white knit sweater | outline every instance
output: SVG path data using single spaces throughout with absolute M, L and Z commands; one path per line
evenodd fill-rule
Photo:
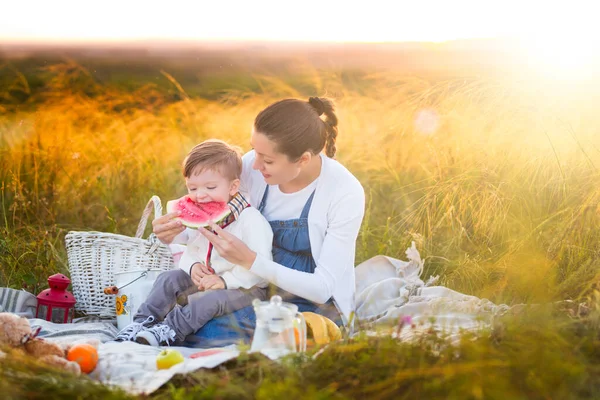
M 272 240 L 273 234 L 269 224 L 256 208 L 248 207 L 239 214 L 238 218 L 224 229 L 241 240 L 251 249 L 266 259 L 272 259 Z M 217 275 L 222 276 L 227 285 L 227 289 L 250 288 L 254 286 L 266 287 L 268 283 L 264 279 L 243 267 L 229 262 L 220 256 L 217 250 L 213 247 L 211 259 L 211 265 Z M 195 229 L 186 228 L 186 230 L 176 237 L 173 243 L 188 244 L 179 262 L 179 267 L 189 273 L 192 265 L 197 262 L 205 262 L 208 249 L 209 241 Z
M 355 282 L 354 266 L 356 241 L 364 214 L 365 202 L 364 190 L 358 180 L 343 166 L 338 162 L 321 154 L 322 167 L 308 219 L 310 242 L 313 256 L 317 266 L 314 273 L 296 271 L 276 263 L 262 254 L 258 255 L 250 271 L 291 293 L 317 303 L 322 304 L 332 297 L 346 324 L 354 308 Z M 267 185 L 261 173 L 251 168 L 255 157 L 254 150 L 244 155 L 241 191 L 253 206 L 257 207 L 261 200 Z

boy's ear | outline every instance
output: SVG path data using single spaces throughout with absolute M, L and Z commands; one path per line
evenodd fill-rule
M 232 181 L 230 185 L 230 195 L 233 196 L 239 191 L 240 183 L 240 179 L 236 179 Z

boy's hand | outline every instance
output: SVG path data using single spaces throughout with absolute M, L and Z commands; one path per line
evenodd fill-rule
M 153 232 L 160 241 L 165 244 L 170 244 L 174 239 L 178 235 L 185 230 L 185 226 L 182 225 L 180 221 L 173 220 L 181 214 L 178 212 L 172 212 L 155 219 L 152 222 L 153 228 Z
M 199 262 L 195 262 L 191 268 L 190 274 L 191 278 L 195 285 L 200 286 L 201 279 L 206 276 L 215 274 L 215 271 L 211 267 L 207 266 L 203 263 Z
M 207 275 L 201 278 L 198 288 L 201 291 L 208 290 L 223 289 L 225 288 L 225 284 L 223 280 L 220 276 L 212 274 L 214 275 Z

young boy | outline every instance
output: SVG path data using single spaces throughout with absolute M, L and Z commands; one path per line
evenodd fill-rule
M 154 346 L 181 344 L 187 335 L 194 333 L 213 318 L 230 313 L 250 305 L 253 299 L 266 300 L 268 283 L 244 268 L 230 263 L 221 257 L 204 236 L 193 229 L 188 228 L 174 239 L 174 243 L 187 243 L 186 248 L 179 262 L 179 269 L 164 272 L 159 275 L 147 299 L 139 308 L 134 318 L 134 322 L 119 332 L 116 341 L 134 340 L 140 343 Z M 221 225 L 223 229 L 236 236 L 247 244 L 249 248 L 265 257 L 271 257 L 273 235 L 270 225 L 258 210 L 250 206 L 238 191 L 242 166 L 240 151 L 220 140 L 207 140 L 193 148 L 183 162 L 183 170 L 189 198 L 199 204 L 212 201 L 227 202 L 232 212 Z M 202 270 L 209 275 L 191 277 L 192 268 L 197 262 L 201 264 Z

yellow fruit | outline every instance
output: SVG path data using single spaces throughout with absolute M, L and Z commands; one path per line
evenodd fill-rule
M 340 328 L 331 320 L 319 314 L 308 312 L 302 312 L 307 325 L 307 345 L 313 344 L 320 345 L 326 344 L 332 341 L 342 340 L 342 334 Z
M 298 345 L 300 342 L 300 332 L 298 328 L 296 327 L 294 327 L 294 336 L 296 345 Z
M 307 327 L 307 338 L 312 338 L 317 345 L 322 345 L 326 344 L 330 342 L 327 324 L 322 316 L 318 314 L 310 312 L 303 312 Z
M 334 341 L 341 340 L 342 338 L 342 334 L 340 329 L 333 321 L 328 318 L 324 317 L 322 317 L 324 320 L 327 326 L 328 335 L 330 341 Z
M 157 369 L 161 370 L 162 369 L 168 369 L 177 364 L 181 363 L 185 360 L 183 356 L 179 351 L 172 349 L 164 349 L 157 355 L 156 362 Z

